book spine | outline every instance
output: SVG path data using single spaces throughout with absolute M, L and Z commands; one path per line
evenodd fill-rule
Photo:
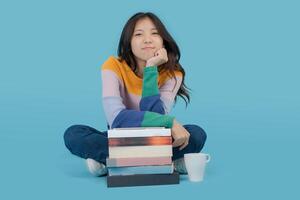
M 172 174 L 153 174 L 131 175 L 111 176 L 107 176 L 107 187 L 124 187 L 137 186 L 158 185 L 175 184 L 179 184 L 180 180 L 179 173 L 175 172 Z
M 120 167 L 132 166 L 136 166 L 155 165 L 168 165 L 172 163 L 172 161 L 171 157 L 150 157 L 148 158 L 117 158 L 113 159 L 111 158 L 107 158 L 106 163 L 107 167 Z
M 159 137 L 155 136 L 157 137 L 143 137 L 125 138 L 110 138 L 108 139 L 109 145 L 110 147 L 115 146 L 133 146 L 152 145 L 171 145 L 172 143 L 172 137 L 168 136 L 163 137 Z
M 169 174 L 173 173 L 173 165 L 165 165 L 161 166 L 147 166 L 129 167 L 122 167 L 112 168 L 108 168 L 108 173 L 110 176 L 117 175 L 125 175 L 144 174 Z
M 172 156 L 172 145 L 159 145 L 155 146 L 134 146 L 114 147 L 109 147 L 109 158 L 131 158 L 135 157 L 139 158 L 144 157 L 161 157 Z
M 108 130 L 108 138 L 114 138 L 131 137 L 147 137 L 164 136 L 171 136 L 171 129 L 151 129 L 133 130 L 122 130 L 110 129 L 112 130 Z

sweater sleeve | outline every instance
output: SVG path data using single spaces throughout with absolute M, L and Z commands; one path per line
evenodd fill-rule
M 144 68 L 144 72 L 142 92 L 142 97 L 140 103 L 140 110 L 146 111 L 150 111 L 155 112 L 161 114 L 168 114 L 170 111 L 174 102 L 174 99 L 180 87 L 182 81 L 182 77 L 180 76 L 176 76 L 176 78 L 172 78 L 168 80 L 159 88 L 158 87 L 158 71 L 156 66 L 152 66 Z
M 176 76 L 166 81 L 159 89 L 164 108 L 166 114 L 170 113 L 174 103 L 175 98 L 180 87 L 182 82 L 182 76 Z
M 123 84 L 119 77 L 113 70 L 109 70 L 107 67 L 105 68 L 102 67 L 101 73 L 102 81 L 102 101 L 105 114 L 108 123 L 111 128 L 136 127 L 161 127 L 172 128 L 173 124 L 174 117 L 160 114 L 155 112 L 149 111 L 140 111 L 127 109 L 123 103 L 123 100 L 120 94 L 120 84 Z
M 157 66 L 150 66 L 144 68 L 143 78 L 142 95 L 141 100 L 139 106 L 141 111 L 152 111 L 161 114 L 165 114 L 165 112 L 162 100 L 161 101 L 158 85 L 158 73 Z

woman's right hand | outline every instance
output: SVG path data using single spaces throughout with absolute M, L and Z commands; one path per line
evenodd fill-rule
M 174 140 L 172 145 L 174 146 L 172 147 L 178 147 L 179 145 L 179 150 L 181 150 L 183 149 L 188 145 L 189 141 L 190 133 L 180 124 L 174 119 L 173 124 L 173 126 L 171 130 L 171 134 Z
M 158 66 L 163 64 L 167 62 L 168 60 L 168 56 L 167 52 L 165 48 L 162 48 L 158 50 L 154 53 L 154 56 L 147 60 L 146 64 L 146 68 L 148 66 Z

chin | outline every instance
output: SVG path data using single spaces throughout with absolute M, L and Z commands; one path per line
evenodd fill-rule
M 153 57 L 155 55 L 152 53 L 142 53 L 138 55 L 135 55 L 136 58 L 143 61 L 146 61 Z
M 146 61 L 154 56 L 154 54 L 150 53 L 148 54 L 144 54 L 142 57 L 142 59 Z

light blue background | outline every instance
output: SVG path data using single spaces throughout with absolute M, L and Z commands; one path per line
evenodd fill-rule
M 299 199 L 299 174 L 300 108 L 299 79 L 300 31 L 299 27 L 300 7 L 298 1 L 182 1 L 178 4 L 173 1 L 91 1 L 31 1 L 1 1 L 0 6 L 0 152 L 0 199 L 105 199 L 158 199 L 192 199 Z M 86 124 L 105 131 L 106 126 L 101 101 L 100 65 L 111 55 L 115 55 L 121 30 L 129 17 L 139 11 L 152 11 L 160 17 L 177 42 L 181 49 L 182 56 L 181 63 L 186 69 L 186 84 L 193 89 L 191 105 L 186 110 L 182 99 L 178 102 L 172 113 L 183 123 L 194 123 L 203 127 L 208 133 L 207 143 L 203 151 L 211 154 L 212 159 L 207 168 L 205 181 L 201 183 L 190 183 L 183 175 L 180 185 L 121 188 L 108 189 L 104 178 L 97 178 L 90 176 L 85 167 L 84 161 L 70 154 L 64 146 L 62 135 L 65 129 L 72 124 Z

